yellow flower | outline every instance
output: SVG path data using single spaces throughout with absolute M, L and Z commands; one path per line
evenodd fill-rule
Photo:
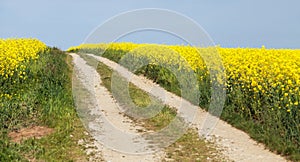
M 45 51 L 47 47 L 44 43 L 36 39 L 0 39 L 0 78 L 8 79 L 13 78 L 14 74 L 20 78 L 26 78 L 26 71 L 25 73 L 26 66 L 22 63 L 27 63 L 31 60 L 35 60 L 38 58 L 38 54 Z M 11 83 L 15 83 L 17 82 L 13 79 Z M 12 96 L 8 96 L 9 99 Z
M 210 76 L 210 71 L 220 71 L 220 67 L 215 65 L 218 63 L 214 58 L 214 53 L 219 54 L 225 69 L 226 79 L 226 87 L 229 92 L 236 87 L 240 87 L 245 95 L 259 92 L 264 98 L 272 100 L 280 95 L 279 101 L 284 104 L 289 101 L 289 106 L 293 105 L 297 106 L 299 102 L 294 102 L 294 98 L 300 98 L 300 64 L 300 50 L 282 49 L 267 49 L 263 46 L 262 48 L 232 48 L 211 47 L 204 48 L 187 46 L 173 45 L 136 44 L 135 43 L 124 43 L 96 44 L 83 44 L 76 47 L 70 47 L 69 50 L 90 49 L 99 49 L 103 51 L 107 49 L 114 50 L 121 50 L 125 52 L 129 52 L 133 55 L 132 59 L 148 58 L 151 64 L 158 65 L 178 65 L 178 70 L 189 68 L 198 72 L 201 72 L 198 77 L 200 81 L 201 81 Z M 222 84 L 222 79 L 218 78 L 210 81 L 216 81 Z M 253 102 L 257 102 L 258 96 L 249 96 L 253 98 Z
M 257 86 L 257 82 L 256 81 L 252 81 L 251 86 L 253 87 Z

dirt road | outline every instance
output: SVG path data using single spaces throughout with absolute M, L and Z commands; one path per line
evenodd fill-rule
M 103 158 L 107 161 L 161 161 L 165 155 L 161 150 L 156 153 L 153 153 L 141 155 L 125 154 L 113 149 L 108 149 L 106 146 L 112 147 L 117 146 L 122 150 L 130 150 L 134 152 L 144 152 L 151 147 L 147 140 L 143 139 L 137 130 L 144 129 L 135 125 L 133 121 L 128 118 L 121 113 L 116 102 L 105 88 L 100 86 L 101 80 L 99 75 L 96 70 L 86 64 L 86 62 L 76 54 L 72 54 L 77 75 L 82 84 L 93 94 L 90 96 L 96 96 L 99 100 L 93 100 L 88 103 L 95 108 L 90 108 L 90 113 L 93 115 L 97 115 L 98 124 L 91 120 L 89 127 L 97 133 L 102 135 L 98 137 L 100 141 L 108 141 L 107 143 L 97 144 L 98 148 L 102 150 Z M 213 140 L 222 153 L 231 160 L 241 162 L 239 161 L 248 162 L 268 161 L 277 162 L 286 161 L 285 158 L 275 154 L 264 148 L 264 146 L 251 139 L 246 133 L 235 128 L 223 121 L 213 117 L 198 107 L 191 104 L 187 101 L 165 90 L 151 81 L 141 76 L 136 76 L 120 66 L 116 63 L 104 58 L 94 55 L 90 55 L 116 71 L 129 80 L 138 87 L 152 95 L 160 99 L 167 105 L 177 108 L 179 114 L 192 124 L 193 127 L 198 129 L 200 136 L 206 133 L 207 126 L 206 121 L 218 121 L 210 125 L 213 129 L 209 129 L 210 134 L 206 136 L 207 140 Z M 116 126 L 120 130 L 126 131 L 133 136 L 124 136 L 124 134 L 117 131 L 112 126 Z M 183 105 L 185 107 L 189 107 L 189 109 L 179 109 Z

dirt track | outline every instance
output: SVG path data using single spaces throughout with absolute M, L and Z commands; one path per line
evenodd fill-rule
M 275 154 L 264 148 L 264 146 L 251 139 L 247 134 L 235 128 L 223 121 L 216 119 L 198 107 L 191 104 L 185 100 L 167 91 L 143 77 L 134 75 L 110 60 L 94 55 L 90 55 L 120 73 L 124 77 L 131 80 L 130 81 L 135 85 L 145 91 L 162 100 L 166 104 L 172 107 L 178 108 L 178 111 L 186 120 L 191 122 L 193 127 L 195 127 L 203 133 L 208 125 L 204 122 L 218 120 L 215 124 L 211 125 L 213 128 L 210 134 L 206 138 L 209 140 L 213 140 L 222 153 L 231 160 L 248 162 L 269 161 L 276 162 L 287 161 L 282 157 Z M 134 125 L 133 121 L 118 113 L 118 107 L 107 90 L 99 85 L 101 81 L 98 73 L 91 67 L 85 64 L 85 61 L 75 54 L 73 54 L 75 68 L 79 70 L 79 77 L 91 91 L 95 92 L 94 95 L 101 99 L 102 102 L 97 102 L 100 108 L 93 110 L 95 114 L 102 114 L 98 111 L 100 110 L 104 113 L 106 118 L 119 128 L 130 131 L 137 136 L 139 136 L 137 129 L 143 129 Z M 111 150 L 99 145 L 99 148 L 102 149 L 104 159 L 108 161 L 116 161 L 123 160 L 134 161 L 159 161 L 163 158 L 164 152 L 159 152 L 156 154 L 151 154 L 140 156 L 125 156 L 116 151 Z M 139 143 L 139 146 L 143 145 L 147 147 L 147 143 L 140 138 L 141 143 Z M 129 138 L 125 139 L 130 143 L 134 144 L 135 140 Z M 189 107 L 189 111 L 186 109 L 180 109 L 181 104 L 185 107 Z M 103 131 L 105 135 L 105 128 L 98 131 Z M 105 125 L 110 124 L 100 121 Z M 117 134 L 114 138 L 118 138 L 118 132 Z M 137 148 L 129 148 L 133 150 Z

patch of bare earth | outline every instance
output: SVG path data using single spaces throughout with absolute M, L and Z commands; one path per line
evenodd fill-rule
M 24 140 L 31 138 L 39 139 L 50 134 L 54 132 L 54 130 L 55 129 L 42 126 L 31 126 L 33 127 L 23 128 L 22 129 L 15 131 L 11 132 L 7 135 L 11 138 L 12 141 L 16 143 L 20 143 Z

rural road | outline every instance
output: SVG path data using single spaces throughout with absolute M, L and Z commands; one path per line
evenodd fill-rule
M 142 152 L 149 148 L 150 144 L 144 139 L 141 136 L 137 130 L 140 129 L 144 129 L 134 125 L 133 121 L 122 114 L 116 102 L 105 88 L 100 85 L 101 81 L 100 77 L 96 70 L 90 66 L 77 54 L 71 54 L 73 58 L 75 72 L 80 83 L 83 84 L 92 96 L 96 96 L 99 100 L 91 100 L 82 104 L 88 106 L 90 115 L 96 115 L 99 121 L 91 120 L 88 125 L 93 132 L 100 135 L 98 141 L 107 141 L 107 143 L 98 144 L 97 147 L 101 150 L 105 161 L 161 161 L 165 155 L 160 149 L 155 153 L 136 155 L 119 152 L 103 146 L 108 146 L 114 141 L 113 145 L 119 145 L 125 149 L 133 150 L 137 152 Z M 220 152 L 233 161 L 244 162 L 264 162 L 268 161 L 277 162 L 281 162 L 286 161 L 286 159 L 269 151 L 262 145 L 253 140 L 245 133 L 235 128 L 221 120 L 215 119 L 208 113 L 198 107 L 191 104 L 187 101 L 165 90 L 151 81 L 141 76 L 136 76 L 120 66 L 116 63 L 104 58 L 90 54 L 89 55 L 113 69 L 141 89 L 156 97 L 164 102 L 164 104 L 177 108 L 178 113 L 182 115 L 185 119 L 191 123 L 193 127 L 198 129 L 200 137 L 206 127 L 205 123 L 207 119 L 215 120 L 217 121 L 210 133 L 206 138 L 209 140 L 213 140 Z M 133 136 L 124 137 L 118 132 L 110 133 L 113 132 L 112 125 L 117 126 L 118 129 L 130 132 Z M 186 107 L 189 107 L 189 110 L 180 108 L 182 104 Z M 127 146 L 132 148 L 126 148 Z

